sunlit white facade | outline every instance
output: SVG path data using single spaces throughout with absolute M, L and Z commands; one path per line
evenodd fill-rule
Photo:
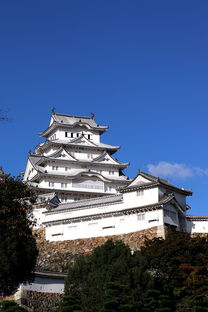
M 23 180 L 34 188 L 39 196 L 39 200 L 34 209 L 34 214 L 37 221 L 37 226 L 44 226 L 46 230 L 46 239 L 50 241 L 59 241 L 113 235 L 118 235 L 147 229 L 154 227 L 158 227 L 158 236 L 164 236 L 165 226 L 171 226 L 177 229 L 193 233 L 208 233 L 208 220 L 206 216 L 187 216 L 187 211 L 190 207 L 186 203 L 186 196 L 192 195 L 191 191 L 182 189 L 171 185 L 165 180 L 140 171 L 133 181 L 127 178 L 121 171 L 127 167 L 129 163 L 121 163 L 112 156 L 120 147 L 101 143 L 100 137 L 109 127 L 97 125 L 93 115 L 89 117 L 71 116 L 52 112 L 49 126 L 39 136 L 46 138 L 45 142 L 38 145 L 33 153 L 29 154 L 28 160 Z

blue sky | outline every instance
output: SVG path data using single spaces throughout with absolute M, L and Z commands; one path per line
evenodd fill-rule
M 33 149 L 42 139 L 37 135 L 48 126 L 51 110 L 54 106 L 57 112 L 88 116 L 93 111 L 98 124 L 109 125 L 109 131 L 101 137 L 103 142 L 121 146 L 121 150 L 115 155 L 121 162 L 129 161 L 131 165 L 125 172 L 130 178 L 134 177 L 139 169 L 167 178 L 172 184 L 194 190 L 193 197 L 187 200 L 192 207 L 191 214 L 207 214 L 208 164 L 208 152 L 207 141 L 208 125 L 207 121 L 208 111 L 208 0 L 173 0 L 125 0 L 68 0 L 14 1 L 9 0 L 0 2 L 0 109 L 10 117 L 10 122 L 0 122 L 1 142 L 0 164 L 6 172 L 16 175 L 25 169 L 28 151 Z

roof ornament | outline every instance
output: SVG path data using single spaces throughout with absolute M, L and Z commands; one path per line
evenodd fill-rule
M 94 119 L 95 114 L 92 112 L 91 113 L 91 118 Z
M 55 108 L 54 106 L 51 110 L 53 116 L 56 112 L 55 113 Z

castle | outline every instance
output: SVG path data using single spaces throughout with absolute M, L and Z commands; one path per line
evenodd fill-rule
M 125 176 L 123 171 L 129 164 L 120 162 L 113 156 L 120 147 L 106 144 L 101 142 L 100 137 L 109 127 L 97 125 L 93 114 L 89 117 L 72 116 L 57 113 L 53 110 L 48 128 L 39 135 L 46 138 L 45 142 L 38 145 L 33 153 L 29 154 L 24 177 L 24 181 L 36 190 L 38 201 L 34 208 L 34 216 L 37 222 L 37 231 L 42 234 L 39 243 L 40 254 L 37 268 L 36 279 L 32 285 L 21 286 L 23 291 L 40 297 L 42 293 L 50 295 L 63 293 L 64 260 L 76 258 L 79 254 L 87 253 L 109 238 L 124 240 L 134 251 L 142 245 L 145 237 L 164 237 L 166 228 L 171 227 L 194 234 L 208 234 L 208 216 L 192 216 L 186 213 L 190 208 L 186 203 L 186 196 L 191 196 L 192 192 L 170 184 L 167 180 L 139 171 L 136 177 L 132 180 Z

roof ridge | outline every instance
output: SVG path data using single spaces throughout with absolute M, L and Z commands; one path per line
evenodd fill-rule
M 53 116 L 56 115 L 70 117 L 79 118 L 90 119 L 94 119 L 91 115 L 90 117 L 88 116 L 84 116 L 74 115 L 64 114 L 58 113 L 54 113 Z

